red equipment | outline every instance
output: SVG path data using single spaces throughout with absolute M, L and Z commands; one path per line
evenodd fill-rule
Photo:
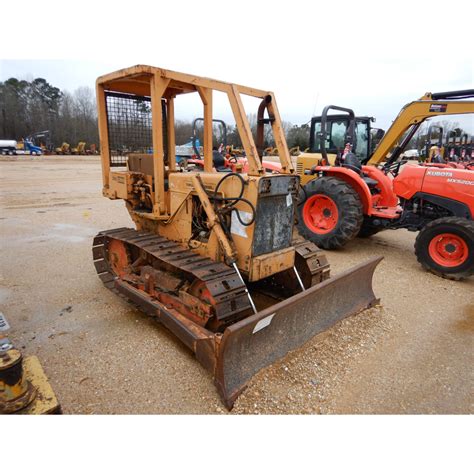
M 433 115 L 474 112 L 474 101 L 461 100 L 474 96 L 474 90 L 447 93 L 428 94 L 404 107 L 372 155 L 365 162 L 370 164 L 364 166 L 355 154 L 350 152 L 344 155 L 340 149 L 336 161 L 336 166 L 314 166 L 309 173 L 316 177 L 305 185 L 301 193 L 298 228 L 302 235 L 324 249 L 338 249 L 356 236 L 367 237 L 383 230 L 403 228 L 413 231 L 419 231 L 415 244 L 415 255 L 424 268 L 442 277 L 453 279 L 461 279 L 474 273 L 474 162 L 418 165 L 406 164 L 406 160 L 398 160 L 401 154 L 422 122 Z M 346 141 L 352 146 L 355 115 L 350 109 L 327 106 L 321 118 L 321 131 L 318 135 L 323 159 L 328 164 L 325 142 L 332 143 L 334 138 L 326 133 L 327 113 L 330 108 L 348 112 Z M 395 146 L 402 135 L 408 131 L 400 145 Z M 372 165 L 383 161 L 384 165 L 380 168 Z

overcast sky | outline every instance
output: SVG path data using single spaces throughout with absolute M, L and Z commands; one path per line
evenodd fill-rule
M 371 115 L 377 118 L 376 126 L 386 129 L 404 104 L 420 97 L 422 93 L 474 88 L 474 58 L 470 28 L 449 29 L 444 22 L 445 2 L 394 2 L 370 1 L 306 2 L 295 0 L 290 2 L 241 0 L 237 2 L 187 1 L 163 5 L 139 0 L 132 3 L 117 0 L 112 8 L 99 2 L 84 0 L 81 9 L 82 21 L 64 22 L 66 12 L 43 8 L 33 23 L 50 25 L 28 38 L 17 34 L 15 44 L 7 49 L 3 42 L 0 81 L 12 76 L 24 78 L 43 77 L 55 86 L 72 91 L 82 85 L 93 87 L 97 76 L 135 64 L 147 64 L 248 85 L 275 92 L 282 119 L 298 124 L 305 123 L 329 103 L 353 108 L 358 115 Z M 197 97 L 193 102 L 186 100 L 177 105 L 177 118 L 192 118 L 202 113 Z M 465 18 L 473 18 L 472 3 L 452 0 L 448 11 L 465 12 Z M 214 117 L 231 121 L 230 112 L 217 97 L 214 104 Z M 471 116 L 459 121 L 474 134 L 474 122 Z

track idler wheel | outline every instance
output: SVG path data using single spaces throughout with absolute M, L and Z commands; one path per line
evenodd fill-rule
M 111 240 L 108 246 L 108 260 L 111 267 L 115 274 L 121 278 L 126 274 L 126 270 L 130 263 L 130 258 L 126 246 L 121 240 L 112 239 Z

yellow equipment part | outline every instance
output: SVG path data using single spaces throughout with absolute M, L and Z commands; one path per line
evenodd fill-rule
M 389 153 L 402 138 L 405 133 L 410 129 L 409 136 L 411 137 L 419 127 L 426 119 L 442 115 L 451 115 L 470 114 L 474 113 L 474 101 L 470 100 L 455 100 L 455 97 L 450 97 L 449 93 L 438 93 L 438 94 L 427 92 L 418 100 L 412 102 L 404 106 L 387 131 L 381 140 L 367 164 L 370 165 L 376 165 L 386 160 Z
M 36 396 L 28 406 L 18 412 L 18 414 L 57 414 L 61 413 L 60 405 L 52 388 L 42 368 L 41 364 L 36 356 L 30 356 L 25 358 L 23 364 L 24 376 L 32 385 L 36 390 Z
M 300 182 L 303 186 L 313 179 L 314 179 L 314 175 L 309 174 L 311 170 L 314 166 L 323 165 L 323 159 L 321 153 L 316 153 L 304 152 L 299 154 L 297 158 L 296 165 L 296 172 L 300 177 Z M 335 164 L 336 156 L 335 154 L 330 154 L 329 152 L 328 157 L 330 166 Z
M 96 83 L 104 197 L 123 200 L 137 229 L 122 228 L 102 231 L 94 238 L 92 251 L 96 270 L 106 287 L 123 295 L 160 321 L 194 352 L 197 358 L 212 374 L 225 404 L 229 408 L 254 373 L 341 319 L 368 307 L 376 301 L 372 288 L 372 276 L 380 257 L 329 279 L 329 266 L 323 252 L 308 241 L 292 238 L 299 183 L 289 151 L 275 97 L 272 92 L 149 66 L 139 65 L 101 76 Z M 199 97 L 203 106 L 203 172 L 177 169 L 176 162 L 174 103 L 178 96 L 192 93 Z M 229 102 L 247 161 L 247 173 L 219 172 L 214 165 L 212 104 L 214 91 L 224 93 Z M 276 147 L 266 151 L 278 157 L 281 167 L 279 174 L 267 174 L 262 163 L 265 124 L 271 129 Z M 259 99 L 257 131 L 255 140 L 243 104 L 242 95 Z
M 19 350 L 12 348 L 0 354 L 0 414 L 37 414 L 60 413 L 60 406 L 37 357 L 33 356 L 23 358 Z
M 21 352 L 13 346 L 7 335 L 10 326 L 4 314 L 0 312 L 0 414 L 35 414 L 60 413 L 60 406 L 37 357 L 33 356 L 23 358 Z
M 77 147 L 76 147 L 71 150 L 72 154 L 79 155 L 85 154 L 85 152 L 86 142 L 82 141 L 78 143 Z
M 70 146 L 67 142 L 63 142 L 61 146 L 62 147 L 57 147 L 55 150 L 56 154 L 59 154 L 66 155 L 70 153 Z

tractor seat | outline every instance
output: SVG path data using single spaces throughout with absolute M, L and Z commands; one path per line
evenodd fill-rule
M 343 167 L 350 169 L 360 175 L 363 180 L 368 186 L 369 188 L 374 187 L 379 183 L 365 174 L 362 170 L 362 166 L 361 162 L 357 156 L 353 153 L 348 153 L 344 161 Z
M 346 155 L 346 156 L 343 162 L 342 166 L 355 172 L 358 174 L 362 174 L 362 165 L 360 161 L 357 157 L 356 155 L 351 152 Z
M 225 160 L 223 155 L 216 150 L 213 150 L 212 158 L 213 164 L 213 166 L 217 169 L 221 168 L 225 166 Z
M 370 187 L 368 188 L 376 186 L 378 184 L 377 180 L 371 178 L 363 174 L 362 173 L 362 178 L 365 183 Z
M 213 150 L 213 165 L 217 172 L 232 172 L 230 171 L 232 170 L 225 166 L 225 161 L 224 157 L 219 151 L 215 150 Z

